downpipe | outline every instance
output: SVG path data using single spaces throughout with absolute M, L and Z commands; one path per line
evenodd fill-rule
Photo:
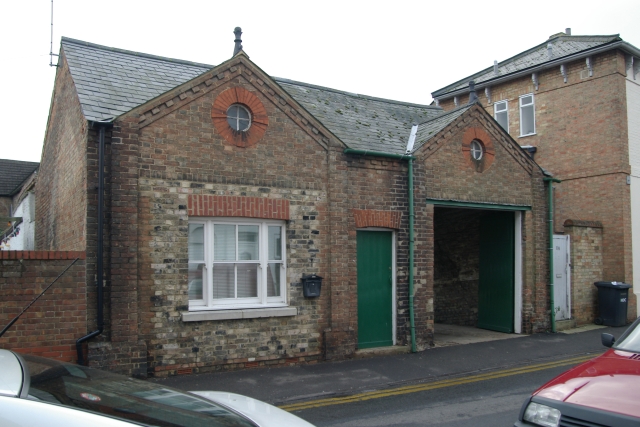
M 554 245 L 553 241 L 554 227 L 553 220 L 554 216 L 553 197 L 553 183 L 560 183 L 562 180 L 550 177 L 546 177 L 542 179 L 548 184 L 548 213 L 549 217 L 548 221 L 549 227 L 549 274 L 550 282 L 549 286 L 550 300 L 550 316 L 551 332 L 556 334 L 555 311 L 554 284 Z
M 99 126 L 98 168 L 98 206 L 97 215 L 98 221 L 96 257 L 96 271 L 97 281 L 96 285 L 97 295 L 97 329 L 82 337 L 76 341 L 77 359 L 77 364 L 81 365 L 85 364 L 82 348 L 83 343 L 103 333 L 104 327 L 104 316 L 103 312 L 104 298 L 103 280 L 104 274 L 103 260 L 104 242 L 104 169 L 105 133 L 106 128 L 112 126 L 112 123 L 98 122 L 93 123 Z

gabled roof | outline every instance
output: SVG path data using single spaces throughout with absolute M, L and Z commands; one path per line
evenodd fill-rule
M 24 182 L 39 168 L 39 162 L 31 162 L 11 160 L 4 159 L 0 159 L 0 197 L 11 197 L 19 192 Z
M 416 140 L 414 145 L 413 154 L 421 147 L 427 143 L 430 139 L 438 134 L 442 130 L 471 108 L 473 104 L 467 104 L 440 115 L 439 116 L 419 125 L 416 135 Z
M 452 84 L 432 92 L 433 98 L 441 98 L 459 93 L 468 92 L 468 81 L 474 80 L 477 88 L 488 86 L 490 82 L 506 80 L 515 77 L 524 72 L 532 72 L 537 69 L 544 68 L 590 55 L 594 53 L 615 48 L 620 48 L 638 54 L 638 49 L 625 42 L 617 35 L 585 36 L 573 36 L 559 33 L 540 44 L 499 63 L 497 75 L 492 66 L 458 81 Z M 550 43 L 552 47 L 552 56 L 549 56 L 547 48 Z
M 151 55 L 103 46 L 63 37 L 61 42 L 86 120 L 94 121 L 107 120 L 118 116 L 213 68 L 213 65 L 203 64 Z
M 442 114 L 442 109 L 431 106 L 407 103 L 351 93 L 305 83 L 296 82 L 276 77 L 275 81 L 311 114 L 350 148 L 394 154 L 404 154 L 412 125 L 426 121 Z
M 92 121 L 110 120 L 127 112 L 211 70 L 214 66 L 167 58 L 107 47 L 63 37 L 62 46 L 79 98 L 85 118 Z M 439 107 L 376 98 L 279 78 L 274 78 L 278 85 L 348 147 L 397 154 L 404 153 L 412 124 L 425 122 L 443 113 Z

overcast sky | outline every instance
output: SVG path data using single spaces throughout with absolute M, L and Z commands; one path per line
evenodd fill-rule
M 257 65 L 270 75 L 367 95 L 423 104 L 431 103 L 431 92 L 543 42 L 551 35 L 572 27 L 572 35 L 619 34 L 626 41 L 640 48 L 640 0 L 580 1 L 432 1 L 301 1 L 137 0 L 54 0 L 53 52 L 58 54 L 61 36 L 134 51 L 216 65 L 232 56 L 235 26 L 242 26 L 244 50 Z M 49 67 L 51 0 L 27 1 L 3 1 L 0 6 L 0 38 L 3 48 L 1 75 L 3 100 L 0 104 L 0 158 L 30 161 L 40 161 L 56 67 Z

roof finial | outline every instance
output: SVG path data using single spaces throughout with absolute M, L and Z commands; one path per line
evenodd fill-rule
M 475 84 L 474 80 L 470 80 L 469 83 L 469 91 L 470 89 L 469 95 L 469 99 L 468 104 L 470 105 L 478 102 L 479 100 L 475 90 Z
M 234 56 L 243 50 L 241 37 L 242 33 L 242 31 L 240 27 L 236 27 L 234 30 L 235 38 L 234 43 L 235 41 L 235 45 L 233 55 Z

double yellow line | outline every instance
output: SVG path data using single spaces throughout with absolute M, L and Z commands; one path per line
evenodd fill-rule
M 412 385 L 388 389 L 377 391 L 365 392 L 347 396 L 314 400 L 298 403 L 279 405 L 281 409 L 291 412 L 307 409 L 369 400 L 412 393 L 459 385 L 499 378 L 527 373 L 564 366 L 577 364 L 594 358 L 597 355 L 588 355 L 551 362 L 532 365 L 473 375 L 460 378 L 447 379 L 423 384 Z

